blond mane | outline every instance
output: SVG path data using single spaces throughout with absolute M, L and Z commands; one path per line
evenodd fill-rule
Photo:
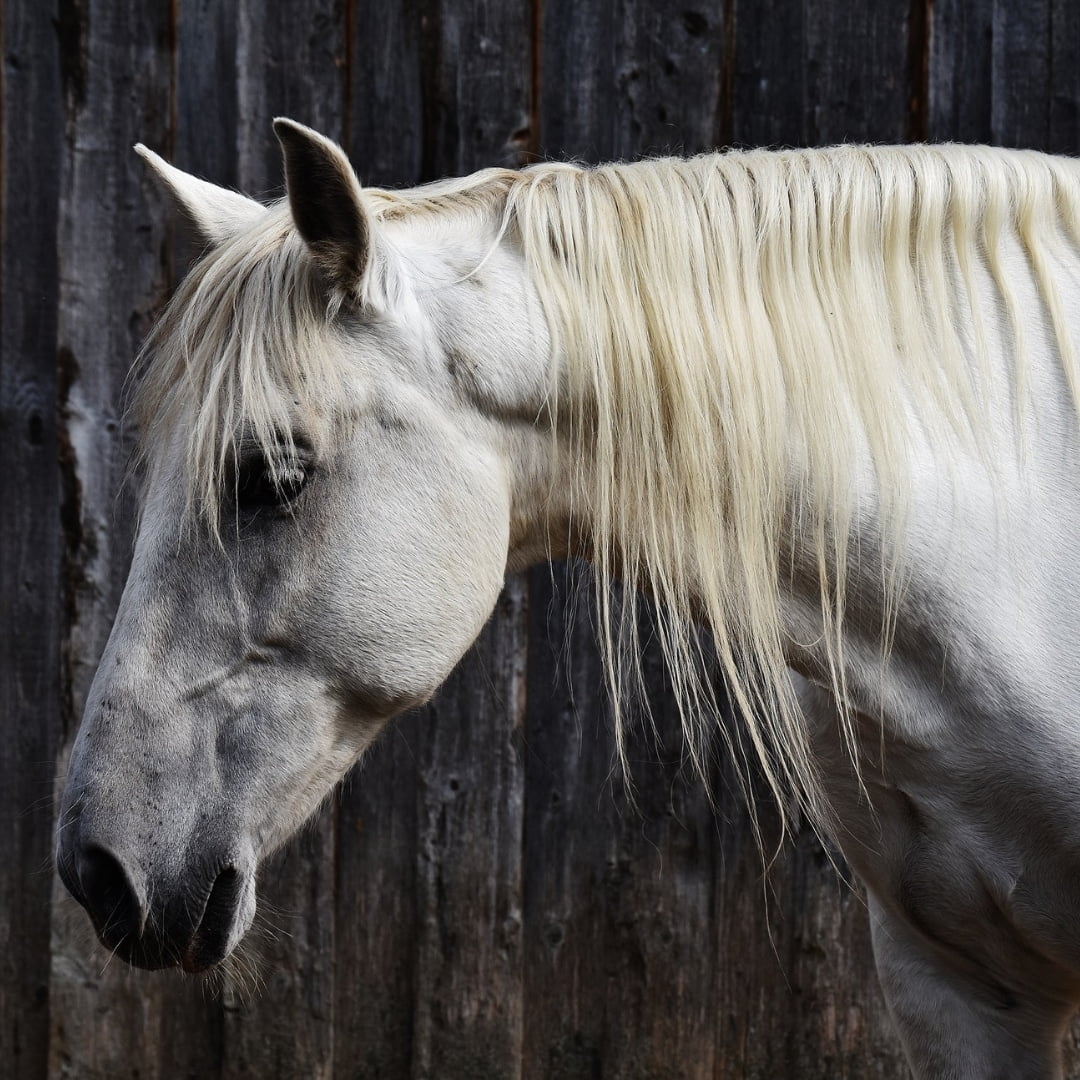
M 591 463 L 580 509 L 590 523 L 604 659 L 615 696 L 620 753 L 619 690 L 626 661 L 639 679 L 638 595 L 645 590 L 657 599 L 656 626 L 692 757 L 702 773 L 716 732 L 759 770 L 784 807 L 793 799 L 819 823 L 828 815 L 802 718 L 789 681 L 780 596 L 792 577 L 790 534 L 795 527 L 816 571 L 827 675 L 856 769 L 854 711 L 845 675 L 844 624 L 860 463 L 868 457 L 875 477 L 881 548 L 867 560 L 880 580 L 880 660 L 887 662 L 900 587 L 909 459 L 907 405 L 933 437 L 957 437 L 984 451 L 990 417 L 990 358 L 977 301 L 977 276 L 989 272 L 1012 331 L 1021 405 L 1025 399 L 1024 323 L 1012 284 L 1002 269 L 1002 241 L 1011 234 L 1025 250 L 1076 400 L 1080 379 L 1048 258 L 1063 244 L 1080 242 L 1080 171 L 1074 163 L 1031 153 L 947 146 L 735 153 L 571 171 L 541 167 L 522 176 L 508 193 L 507 210 L 545 309 L 567 380 L 554 412 L 576 445 L 571 459 Z M 707 671 L 715 660 L 744 719 L 746 746 L 731 745 Z M 617 615 L 611 609 L 609 584 L 617 577 L 631 586 Z M 696 626 L 709 628 L 716 655 L 705 655 Z
M 826 812 L 805 728 L 788 680 L 781 605 L 793 508 L 816 569 L 828 673 L 852 751 L 855 738 L 842 649 L 857 468 L 870 455 L 882 523 L 882 659 L 888 654 L 909 479 L 905 401 L 928 429 L 960 434 L 977 446 L 988 422 L 989 356 L 975 298 L 978 275 L 990 274 L 1015 341 L 1019 400 L 1024 387 L 1024 319 L 1002 265 L 1002 241 L 1013 236 L 1026 253 L 1075 396 L 1080 379 L 1048 260 L 1061 243 L 1080 244 L 1080 176 L 1074 163 L 1025 152 L 944 146 L 735 153 L 592 168 L 545 164 L 520 172 L 497 170 L 406 192 L 366 191 L 376 219 L 485 210 L 501 215 L 504 235 L 520 244 L 550 325 L 560 378 L 552 382 L 553 413 L 587 468 L 574 498 L 591 536 L 604 657 L 615 698 L 620 754 L 626 729 L 619 698 L 627 674 L 639 677 L 638 589 L 657 598 L 657 633 L 671 676 L 691 755 L 704 774 L 710 741 L 722 726 L 710 671 L 717 666 L 745 721 L 746 751 L 784 805 L 792 798 L 820 821 Z M 180 288 L 155 339 L 171 338 L 165 369 L 152 366 L 138 393 L 144 432 L 164 418 L 185 424 L 193 503 L 216 506 L 228 450 L 223 435 L 245 420 L 266 446 L 285 425 L 281 393 L 325 412 L 339 376 L 326 349 L 327 305 L 283 207 L 277 207 L 257 237 L 237 238 Z M 616 615 L 608 586 L 618 577 L 630 586 Z M 700 625 L 710 630 L 712 646 L 703 648 Z

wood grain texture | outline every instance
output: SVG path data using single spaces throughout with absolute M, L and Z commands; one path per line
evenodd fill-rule
M 912 89 L 909 84 L 909 6 L 890 0 L 870 0 L 856 5 L 834 4 L 808 5 L 803 56 L 806 85 L 804 109 L 805 143 L 811 145 L 865 141 L 894 143 L 904 141 L 908 131 Z
M 717 975 L 711 942 L 715 939 L 714 878 L 719 836 L 713 811 L 685 764 L 679 724 L 666 700 L 654 695 L 652 717 L 656 731 L 640 727 L 630 745 L 630 787 L 616 771 L 610 718 L 601 704 L 604 679 L 592 630 L 590 579 L 580 566 L 535 572 L 530 677 L 533 686 L 552 688 L 530 696 L 528 720 L 526 927 L 527 1017 L 525 1062 L 528 1077 L 713 1077 L 717 1064 Z M 655 690 L 663 680 L 654 655 L 646 659 L 649 683 Z
M 956 140 L 989 143 L 994 141 L 992 106 L 993 57 L 992 53 L 994 0 L 936 0 L 932 9 L 928 71 L 929 106 L 928 136 L 931 141 Z
M 853 5 L 837 4 L 798 5 L 779 0 L 768 0 L 760 5 L 739 8 L 734 27 L 735 46 L 732 103 L 732 138 L 739 146 L 778 145 L 813 146 L 844 142 L 900 142 L 906 140 L 911 124 L 912 97 L 918 91 L 911 84 L 912 29 L 908 5 L 885 0 Z
M 281 154 L 271 127 L 274 117 L 284 115 L 308 125 L 339 141 L 345 140 L 346 68 L 346 0 L 308 0 L 302 5 L 248 0 L 237 5 L 239 18 L 236 64 L 238 91 L 238 111 L 243 120 L 237 134 L 238 179 L 240 189 L 251 195 L 280 194 L 283 189 Z
M 48 1058 L 51 864 L 53 826 L 52 777 L 63 729 L 62 696 L 59 684 L 63 539 L 56 402 L 57 386 L 56 337 L 58 281 L 56 242 L 62 144 L 61 56 L 54 28 L 55 4 L 43 3 L 35 7 L 9 6 L 2 10 L 2 182 L 0 209 L 0 461 L 0 655 L 0 729 L 5 737 L 0 772 L 0 1073 L 15 1078 L 43 1076 Z
M 341 793 L 336 858 L 336 970 L 335 1075 L 353 1080 L 379 1080 L 383 1077 L 408 1077 L 412 1073 L 416 991 L 418 886 L 417 881 L 419 763 L 417 757 L 419 716 L 401 717 L 367 754 L 360 768 L 347 779 Z
M 992 16 L 991 59 L 991 84 L 992 88 L 991 127 L 993 142 L 1004 146 L 1042 147 L 1048 144 L 1051 76 L 1050 0 L 1027 0 L 1022 4 L 1013 4 L 1003 0 L 995 0 Z
M 540 7 L 539 148 L 542 157 L 577 158 L 591 162 L 669 153 L 696 153 L 714 144 L 718 105 L 724 85 L 723 60 L 726 54 L 728 6 L 721 0 L 704 0 L 698 3 L 640 3 L 635 0 L 603 0 L 585 5 L 561 0 L 548 0 Z
M 239 162 L 236 150 L 239 140 L 239 73 L 237 67 L 239 10 L 237 4 L 224 4 L 211 0 L 186 0 L 174 25 L 175 44 L 173 62 L 176 71 L 173 101 L 174 118 L 168 146 L 160 149 L 177 167 L 236 190 L 239 186 Z
M 268 121 L 283 112 L 341 139 L 366 182 L 397 185 L 543 156 L 595 160 L 743 145 L 903 140 L 916 135 L 1080 152 L 1080 11 L 1072 0 L 870 0 L 866 3 L 714 0 L 415 0 L 143 4 L 130 0 L 3 0 L 0 410 L 0 503 L 15 510 L 0 517 L 0 721 L 8 751 L 0 761 L 0 944 L 0 1077 L 113 1077 L 583 1078 L 902 1077 L 907 1075 L 873 975 L 862 896 L 841 881 L 814 836 L 801 832 L 765 872 L 728 762 L 717 763 L 715 810 L 682 766 L 682 744 L 656 656 L 646 659 L 656 736 L 642 735 L 632 748 L 634 803 L 617 773 L 587 581 L 579 568 L 543 568 L 510 583 L 479 643 L 432 705 L 396 722 L 320 817 L 262 873 L 260 929 L 252 942 L 261 986 L 251 997 L 233 977 L 215 994 L 200 980 L 127 972 L 94 947 L 85 914 L 41 871 L 52 845 L 51 762 L 64 756 L 127 570 L 133 501 L 120 485 L 132 434 L 123 426 L 121 384 L 139 341 L 192 252 L 166 201 L 129 148 L 141 139 L 201 176 L 260 195 L 280 192 L 280 162 Z M 1070 1036 L 1071 1076 L 1080 1079 L 1080 1026 Z
M 604 682 L 592 629 L 591 582 L 577 570 L 552 576 L 545 567 L 532 575 L 534 621 L 531 629 L 526 853 L 526 1076 L 712 1077 L 717 1064 L 716 977 L 714 962 L 714 859 L 719 841 L 712 812 L 699 785 L 686 784 L 679 722 L 664 701 L 662 671 L 655 654 L 646 659 L 657 737 L 642 736 L 632 748 L 634 805 L 621 780 L 614 779 L 614 743 L 604 702 Z M 541 23 L 539 141 L 547 154 L 599 160 L 668 151 L 697 152 L 710 147 L 722 122 L 730 56 L 726 5 L 616 3 L 585 5 L 546 0 Z M 551 657 L 566 641 L 564 660 Z
M 413 1076 L 514 1077 L 520 1073 L 523 1014 L 520 905 L 524 783 L 519 744 L 524 710 L 524 654 L 528 598 L 523 580 L 509 579 L 485 632 L 449 681 L 419 718 L 417 755 L 422 779 L 418 794 L 417 944 Z M 421 167 L 425 178 L 468 172 L 486 165 L 521 164 L 529 124 L 532 57 L 528 8 L 489 0 L 434 0 L 424 5 L 420 57 L 425 102 Z
M 62 441 L 66 441 L 65 468 L 67 545 L 64 692 L 70 705 L 69 732 L 73 731 L 118 603 L 130 556 L 133 518 L 131 493 L 122 483 L 131 448 L 131 433 L 122 422 L 122 387 L 131 361 L 164 295 L 167 257 L 165 225 L 148 177 L 130 146 L 139 139 L 164 144 L 170 115 L 168 9 L 134 2 L 89 0 L 60 7 L 66 79 L 64 164 L 57 253 L 63 270 L 58 310 Z M 57 884 L 53 927 L 51 1000 L 52 1034 L 50 1069 L 55 1075 L 85 1077 L 160 1077 L 162 1000 L 161 981 L 138 983 L 99 947 L 87 948 L 91 937 L 85 916 Z
M 419 182 L 422 176 L 424 116 L 421 58 L 426 21 L 422 13 L 423 0 L 403 0 L 395 5 L 376 0 L 357 0 L 350 6 L 349 81 L 347 148 L 363 182 L 371 185 L 408 186 Z
M 761 0 L 750 13 L 742 9 L 734 21 L 734 54 L 730 104 L 731 116 L 730 139 L 738 147 L 766 146 L 802 146 L 809 141 L 805 59 L 807 6 L 780 0 Z
M 930 95 L 930 138 L 938 140 L 978 141 L 1076 154 L 1080 139 L 1077 121 L 1078 79 L 1077 13 L 1074 5 L 1043 0 L 1021 5 L 1008 4 L 1005 0 L 973 0 L 972 4 L 945 0 L 931 7 L 931 49 L 928 76 Z
M 445 1076 L 496 1080 L 520 1076 L 523 1021 L 521 884 L 524 782 L 520 747 L 525 705 L 525 632 L 528 604 L 524 580 L 509 579 L 490 622 L 451 680 L 419 718 L 418 757 L 421 771 L 418 808 L 417 951 L 413 1076 L 430 1080 Z
M 525 3 L 505 4 L 497 0 L 426 0 L 420 16 L 424 27 L 420 58 L 424 113 L 422 179 L 464 174 L 489 165 L 518 166 L 530 148 L 530 102 L 532 51 L 530 12 Z
M 524 953 L 527 1008 L 524 1038 L 524 1077 L 570 1080 L 601 1075 L 609 1032 L 602 995 L 607 982 L 604 937 L 609 853 L 615 840 L 610 830 L 616 815 L 609 788 L 612 742 L 608 719 L 596 700 L 603 687 L 603 676 L 589 618 L 590 597 L 582 569 L 563 563 L 553 569 L 541 568 L 530 574 L 529 675 L 525 756 L 527 776 L 525 810 Z M 613 863 L 610 884 L 618 888 Z
M 419 722 L 430 718 L 422 711 L 396 720 L 344 785 L 340 799 L 336 859 L 336 933 L 339 960 L 336 973 L 335 1075 L 360 1080 L 412 1075 L 417 984 L 418 906 Z M 422 30 L 417 3 L 390 5 L 373 0 L 361 0 L 350 7 L 345 143 L 363 182 L 403 187 L 419 181 L 423 151 L 420 64 Z
M 334 975 L 338 959 L 334 915 L 334 848 L 336 840 L 335 818 L 328 805 L 327 812 L 308 825 L 260 870 L 258 923 L 248 947 L 257 977 L 253 993 L 244 980 L 228 980 L 221 1001 L 224 1011 L 222 1074 L 228 1077 L 329 1080 L 333 1075 L 335 998 Z
M 1050 11 L 1050 72 L 1049 131 L 1046 149 L 1056 153 L 1075 155 L 1080 152 L 1080 6 L 1068 0 L 1053 0 Z

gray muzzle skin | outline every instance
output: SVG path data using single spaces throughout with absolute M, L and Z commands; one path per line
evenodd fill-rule
M 107 830 L 96 825 L 90 813 L 80 813 L 77 805 L 60 819 L 66 822 L 57 845 L 57 869 L 64 884 L 89 915 L 99 939 L 108 950 L 134 966 L 152 970 L 178 966 L 189 972 L 206 971 L 228 955 L 251 926 L 255 909 L 254 857 L 248 852 L 234 851 L 215 855 L 213 845 L 190 843 L 188 851 L 199 850 L 199 856 L 179 862 L 176 872 L 150 876 L 135 857 Z

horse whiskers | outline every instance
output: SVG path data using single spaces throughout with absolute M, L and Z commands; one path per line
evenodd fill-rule
M 81 793 L 77 798 L 72 801 L 70 805 L 63 810 L 57 824 L 56 829 L 57 835 L 67 828 L 78 815 L 84 801 L 84 797 Z
M 115 946 L 111 949 L 107 958 L 98 975 L 99 979 L 104 976 L 118 950 L 123 943 L 124 939 L 122 938 L 117 941 Z M 129 975 L 130 973 L 130 969 L 128 969 Z
M 248 1004 L 266 985 L 260 974 L 258 957 L 246 938 L 237 948 L 203 976 L 201 981 L 204 992 L 223 998 L 234 996 L 240 1004 Z

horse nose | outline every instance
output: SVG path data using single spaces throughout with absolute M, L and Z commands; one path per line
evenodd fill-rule
M 208 851 L 191 860 L 182 872 L 146 881 L 137 873 L 138 863 L 125 859 L 118 847 L 101 841 L 100 835 L 72 840 L 68 832 L 58 846 L 57 867 L 65 886 L 86 910 L 103 945 L 133 965 L 150 969 L 179 966 L 190 972 L 206 971 L 226 956 L 250 926 L 255 911 L 254 860 L 237 851 L 229 858 L 216 857 Z M 156 898 L 152 911 L 145 902 L 148 894 Z
M 118 856 L 100 844 L 90 843 L 76 853 L 75 873 L 77 888 L 72 891 L 88 912 L 99 936 L 107 948 L 114 949 L 126 942 L 131 943 L 140 938 L 146 921 L 145 906 L 126 867 Z

